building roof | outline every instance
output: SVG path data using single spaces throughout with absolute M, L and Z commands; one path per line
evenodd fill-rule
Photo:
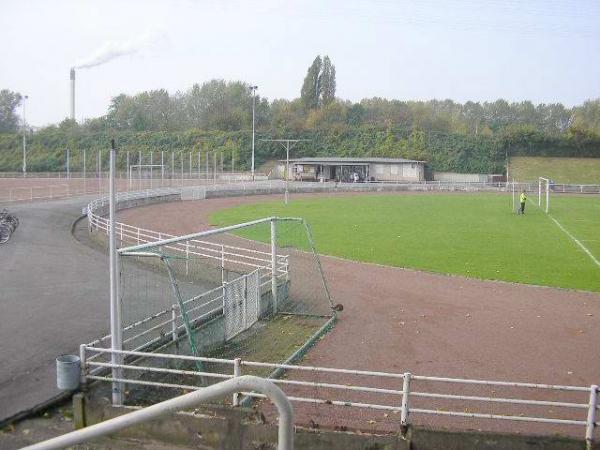
M 332 157 L 308 157 L 304 158 L 289 159 L 290 163 L 320 164 L 328 165 L 341 164 L 341 165 L 348 164 L 353 164 L 390 163 L 394 164 L 403 163 L 424 163 L 425 161 L 412 160 L 408 159 L 398 158 L 354 158 Z M 286 160 L 280 160 L 284 162 Z

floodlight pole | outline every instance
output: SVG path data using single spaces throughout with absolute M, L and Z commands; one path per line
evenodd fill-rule
M 119 259 L 116 246 L 116 200 L 115 177 L 115 167 L 117 151 L 114 140 L 111 140 L 110 160 L 109 201 L 109 260 L 110 282 L 110 314 L 111 350 L 122 351 L 122 338 L 121 315 L 119 292 L 119 274 L 118 265 Z M 123 401 L 122 383 L 117 382 L 113 382 L 112 387 L 112 402 L 114 406 L 122 405 Z M 121 355 L 114 352 L 111 355 L 111 361 L 113 365 L 117 365 L 121 364 Z M 117 367 L 112 367 L 112 379 L 121 379 L 121 369 Z
M 84 147 L 83 152 L 83 162 L 82 166 L 83 176 L 83 189 L 85 195 L 87 193 L 86 184 L 86 150 Z
M 289 200 L 289 189 L 288 185 L 289 171 L 289 154 L 291 149 L 293 149 L 298 142 L 309 141 L 306 139 L 263 139 L 260 141 L 267 142 L 279 142 L 286 150 L 286 157 L 285 180 L 284 201 L 287 206 Z
M 27 151 L 26 126 L 25 111 L 26 113 L 25 103 L 28 98 L 26 94 L 23 98 L 23 119 L 22 117 L 23 125 L 23 136 L 22 140 L 23 156 L 23 161 L 22 166 L 23 176 L 26 177 L 27 169 Z
M 256 90 L 259 86 L 250 86 L 252 94 L 252 148 L 251 165 L 251 169 L 252 181 L 255 181 L 255 108 L 256 94 Z

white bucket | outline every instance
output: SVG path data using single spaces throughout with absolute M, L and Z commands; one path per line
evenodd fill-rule
M 57 387 L 61 390 L 76 390 L 80 384 L 80 358 L 76 355 L 61 355 L 56 358 L 57 382 Z

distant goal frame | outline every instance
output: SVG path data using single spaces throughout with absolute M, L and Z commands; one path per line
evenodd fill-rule
M 550 186 L 551 180 L 548 178 L 542 177 L 538 177 L 538 206 L 542 209 L 542 191 L 546 192 L 545 193 L 545 206 L 543 209 L 545 213 L 549 213 L 550 190 Z M 545 186 L 544 188 L 543 190 L 543 186 Z

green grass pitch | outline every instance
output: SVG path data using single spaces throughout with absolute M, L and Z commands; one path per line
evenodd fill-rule
M 214 225 L 223 226 L 268 216 L 284 216 L 303 217 L 311 224 L 317 247 L 320 253 L 354 260 L 470 277 L 594 291 L 600 291 L 600 268 L 543 212 L 537 206 L 537 198 L 530 196 L 524 217 L 511 213 L 511 194 L 466 194 L 367 195 L 293 199 L 286 207 L 281 200 L 246 205 L 220 211 L 210 217 Z M 554 194 L 551 199 L 551 214 L 598 259 L 600 259 L 600 197 L 559 196 Z M 240 236 L 268 242 L 267 228 L 240 231 Z M 297 247 L 305 247 L 304 243 L 298 242 Z

